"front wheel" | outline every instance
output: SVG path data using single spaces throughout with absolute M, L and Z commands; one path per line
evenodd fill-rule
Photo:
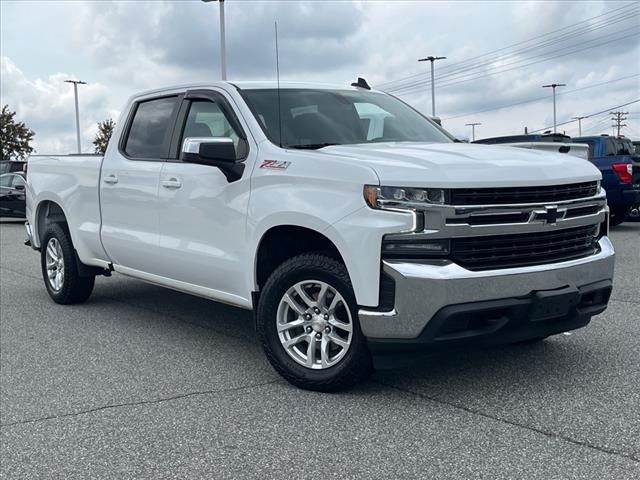
M 257 332 L 268 359 L 276 370 L 289 382 L 301 388 L 319 391 L 336 391 L 352 386 L 367 377 L 371 370 L 371 360 L 364 337 L 360 330 L 354 293 L 345 266 L 333 258 L 320 254 L 303 254 L 290 259 L 277 268 L 267 281 L 260 298 L 257 314 Z
M 77 259 L 70 236 L 67 230 L 57 223 L 48 227 L 44 234 L 41 249 L 41 266 L 43 278 L 47 291 L 54 302 L 61 304 L 72 304 L 81 303 L 87 300 L 92 292 L 95 280 L 95 275 L 85 276 L 80 276 L 77 266 Z

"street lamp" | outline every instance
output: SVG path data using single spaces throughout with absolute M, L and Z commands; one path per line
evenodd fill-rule
M 472 141 L 475 141 L 475 127 L 479 125 L 483 125 L 479 122 L 475 122 L 471 123 L 464 124 L 467 126 L 471 126 L 472 128 Z
M 431 66 L 431 80 L 432 102 L 432 116 L 434 117 L 436 116 L 435 101 L 435 94 L 434 71 L 434 61 L 439 60 L 446 59 L 447 57 L 428 56 L 430 57 L 418 59 L 418 62 L 429 61 Z
M 224 5 L 224 0 L 202 0 L 202 2 L 207 3 L 219 1 L 219 11 L 220 33 L 220 44 L 221 78 L 223 81 L 227 79 L 226 70 L 226 51 L 225 28 Z
M 567 85 L 565 84 L 557 84 L 552 84 L 544 85 L 541 87 L 546 88 L 550 88 L 550 86 L 553 90 L 553 110 L 554 128 L 553 132 L 555 135 L 557 127 L 556 114 L 556 92 L 555 94 L 556 87 L 562 87 Z
M 65 80 L 65 83 L 71 83 L 74 85 L 75 107 L 76 122 L 77 144 L 77 153 L 80 154 L 81 152 L 81 141 L 80 137 L 79 116 L 78 94 L 77 85 L 86 85 L 86 82 L 78 80 Z
M 572 117 L 572 119 L 574 119 L 578 121 L 579 127 L 579 134 L 580 138 L 582 136 L 581 121 L 583 119 L 590 118 L 587 116 L 578 116 L 576 117 Z

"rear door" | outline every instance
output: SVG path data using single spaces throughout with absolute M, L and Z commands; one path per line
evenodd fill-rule
M 100 195 L 102 220 L 101 237 L 104 248 L 115 265 L 147 273 L 156 274 L 160 271 L 159 234 L 159 210 L 158 195 L 160 171 L 168 156 L 171 138 L 182 96 L 174 95 L 146 99 L 135 104 L 131 111 L 117 148 L 110 149 L 103 163 L 101 174 Z
M 249 150 L 245 131 L 227 99 L 220 93 L 211 90 L 187 91 L 174 135 L 174 159 L 163 163 L 160 179 L 160 244 L 162 255 L 162 276 L 188 284 L 182 287 L 231 303 L 242 305 L 248 303 L 246 288 L 246 242 L 245 225 L 250 189 L 250 169 L 248 164 L 241 178 L 230 182 L 219 168 L 207 165 L 184 163 L 181 159 L 181 147 L 186 138 L 228 137 L 233 140 L 239 160 L 246 162 L 253 158 L 256 149 Z

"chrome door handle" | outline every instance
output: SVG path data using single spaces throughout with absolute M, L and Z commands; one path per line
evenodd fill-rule
M 112 174 L 108 175 L 103 178 L 103 182 L 107 184 L 114 184 L 118 183 L 118 179 L 116 175 Z
M 177 178 L 169 178 L 171 179 L 161 181 L 161 185 L 165 188 L 172 189 L 176 189 L 181 188 L 182 184 Z

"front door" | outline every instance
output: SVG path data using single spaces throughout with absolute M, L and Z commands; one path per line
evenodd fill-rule
M 180 160 L 181 154 L 177 151 L 178 159 L 164 162 L 160 176 L 160 249 L 162 253 L 162 276 L 185 283 L 184 288 L 234 304 L 247 305 L 249 301 L 244 270 L 246 250 L 245 224 L 250 188 L 249 182 L 250 172 L 247 167 L 241 179 L 230 182 L 219 168 L 205 165 L 185 163 Z M 186 93 L 178 128 L 182 127 L 181 134 L 175 137 L 175 144 L 181 148 L 185 138 L 227 137 L 232 139 L 239 156 L 246 160 L 249 155 L 245 134 L 229 104 L 221 94 L 211 91 Z
M 150 274 L 158 274 L 160 257 L 159 250 L 159 219 L 160 215 L 158 194 L 160 175 L 163 164 L 167 158 L 172 133 L 181 99 L 177 95 L 140 101 L 133 109 L 118 146 L 109 150 L 101 171 L 100 195 L 102 220 L 101 237 L 103 245 L 114 265 Z

